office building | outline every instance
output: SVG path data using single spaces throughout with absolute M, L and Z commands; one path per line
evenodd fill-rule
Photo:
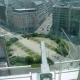
M 80 40 L 80 7 L 73 7 L 71 8 L 70 19 L 70 34 L 76 36 L 78 36 Z
M 34 32 L 37 28 L 39 28 L 40 25 L 44 22 L 45 18 L 44 9 L 44 5 L 42 1 L 29 1 L 31 2 L 26 2 L 25 4 L 20 2 L 18 3 L 17 3 L 10 5 L 9 3 L 8 10 L 8 23 L 11 29 L 15 31 L 16 32 L 21 32 L 24 33 L 22 32 L 28 33 L 30 33 Z M 25 5 L 26 3 L 26 7 Z M 20 9 L 19 7 L 20 5 Z
M 44 5 L 42 1 L 32 1 L 32 7 L 37 9 L 38 13 L 37 11 L 38 19 L 37 18 L 39 25 L 39 26 L 44 22 L 45 18 L 44 9 Z
M 24 31 L 28 33 L 28 32 L 31 33 L 29 32 L 33 32 L 39 27 L 38 20 L 38 16 L 37 18 L 38 14 L 37 16 L 37 10 L 34 8 L 28 8 L 26 9 L 14 9 L 13 12 L 13 24 L 15 29 L 16 27 L 16 30 L 23 32 L 24 32 Z
M 57 5 L 57 4 L 53 6 L 52 20 L 52 24 L 53 32 L 57 34 L 60 33 L 58 32 L 62 30 L 59 28 L 63 28 L 67 33 L 70 29 L 70 22 L 69 24 L 70 18 L 70 9 L 68 5 L 63 5 L 65 4 Z

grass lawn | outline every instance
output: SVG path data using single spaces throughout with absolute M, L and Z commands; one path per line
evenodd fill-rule
M 32 55 L 30 56 L 37 54 L 31 50 L 30 49 L 26 47 L 22 44 L 19 42 L 17 42 L 14 44 L 23 50 L 30 55 Z
M 45 46 L 50 49 L 54 51 L 56 51 L 54 50 L 57 49 L 52 46 L 46 43 L 45 42 Z M 39 40 L 34 38 L 35 37 L 31 37 L 30 39 L 40 44 L 40 41 Z
M 39 40 L 32 37 L 30 39 L 38 43 L 40 43 L 40 41 Z
M 24 66 L 26 64 L 20 63 L 15 63 L 15 66 Z
M 32 56 L 36 59 L 38 59 L 42 56 L 38 55 Z
M 33 68 L 37 68 L 41 67 L 41 64 L 32 64 L 31 67 Z

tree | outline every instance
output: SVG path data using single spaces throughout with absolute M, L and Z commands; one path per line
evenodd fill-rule
M 11 58 L 10 60 L 10 64 L 13 65 L 16 63 L 16 59 L 15 58 Z
M 34 58 L 29 56 L 25 57 L 25 62 L 28 64 L 32 64 L 34 62 Z
M 6 46 L 11 46 L 13 44 L 9 41 L 7 41 L 6 44 Z
M 41 65 L 41 56 L 40 56 L 34 60 L 34 63 L 38 63 L 39 64 L 40 63 Z
M 50 34 L 46 34 L 45 37 L 46 38 L 50 38 L 51 37 Z
M 61 42 L 61 38 L 57 37 L 56 37 L 55 41 L 57 41 L 55 42 L 59 44 Z
M 32 37 L 37 37 L 39 35 L 36 33 L 32 33 L 32 35 L 31 33 Z
M 18 41 L 18 38 L 14 37 L 15 38 L 10 38 L 10 41 L 14 43 L 14 42 Z

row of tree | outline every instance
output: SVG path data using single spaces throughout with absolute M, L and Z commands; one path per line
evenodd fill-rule
M 16 63 L 20 63 L 28 65 L 35 64 L 41 64 L 41 56 L 40 56 L 37 58 L 36 59 L 30 56 L 25 57 L 25 58 L 17 56 L 15 56 L 11 58 L 10 61 L 11 65 L 15 65 Z M 55 64 L 54 63 L 51 59 L 47 58 L 49 65 Z

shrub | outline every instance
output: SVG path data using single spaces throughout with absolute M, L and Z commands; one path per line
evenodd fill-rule
M 16 61 L 15 58 L 11 58 L 10 60 L 10 64 L 13 65 L 17 62 Z
M 25 63 L 25 58 L 17 56 L 16 58 L 16 62 L 21 63 Z
M 8 52 L 8 56 L 12 56 L 12 53 Z
M 24 64 L 25 62 L 25 58 L 17 56 L 18 57 L 14 56 L 10 58 L 10 63 L 13 65 L 17 63 L 21 63 Z
M 12 42 L 8 41 L 6 42 L 6 46 L 11 46 L 12 44 Z
M 14 50 L 9 47 L 11 46 L 8 46 L 7 49 L 8 52 L 10 52 Z
M 34 62 L 34 58 L 29 56 L 25 57 L 25 62 L 28 64 L 32 64 Z
M 28 38 L 28 40 L 31 36 L 32 35 L 22 34 L 24 35 L 20 35 L 24 38 Z
M 51 37 L 50 34 L 46 34 L 45 37 L 46 38 L 50 38 Z
M 55 41 L 57 41 L 55 42 L 59 44 L 61 42 L 61 38 L 57 37 L 56 37 Z
M 28 35 L 25 34 L 21 35 L 23 38 L 27 38 L 27 36 Z
M 34 63 L 39 63 L 37 64 L 41 63 L 41 57 L 40 56 L 34 60 Z
M 32 33 L 31 36 L 33 37 L 37 37 L 39 35 L 36 33 Z
M 10 38 L 10 42 L 12 42 L 13 43 L 18 41 L 18 38 L 14 37 L 15 38 Z
M 54 65 L 54 62 L 49 58 L 47 58 L 48 64 L 50 65 Z

